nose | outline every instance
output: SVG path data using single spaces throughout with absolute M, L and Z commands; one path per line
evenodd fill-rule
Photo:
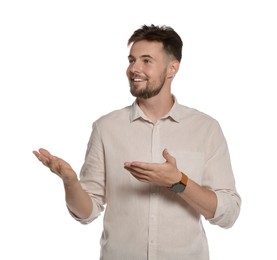
M 141 69 L 141 68 L 138 62 L 136 61 L 135 61 L 131 63 L 130 64 L 128 68 L 128 70 L 132 73 L 140 73 Z

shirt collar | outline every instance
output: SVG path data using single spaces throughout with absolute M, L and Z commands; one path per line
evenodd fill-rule
M 161 119 L 171 118 L 173 121 L 178 122 L 180 121 L 180 106 L 175 96 L 173 94 L 172 96 L 174 100 L 174 103 L 170 111 L 164 116 Z M 140 118 L 143 119 L 147 121 L 149 121 L 149 120 L 140 108 L 138 104 L 137 105 L 137 100 L 135 100 L 132 105 L 131 108 L 130 117 L 130 121 L 132 122 Z

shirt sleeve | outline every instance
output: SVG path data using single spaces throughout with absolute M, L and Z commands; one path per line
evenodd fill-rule
M 220 126 L 217 121 L 215 121 L 208 136 L 207 141 L 206 159 L 203 182 L 203 185 L 210 189 L 214 191 L 217 197 L 217 206 L 215 214 L 213 218 L 207 220 L 212 224 L 217 225 L 224 228 L 230 228 L 234 224 L 238 217 L 240 212 L 241 200 L 240 196 L 236 190 L 235 181 L 232 169 L 230 157 L 228 148 L 227 143 Z
M 99 216 L 104 209 L 104 206 L 106 202 L 105 193 L 105 168 L 103 147 L 100 134 L 97 126 L 96 121 L 93 126 L 90 138 L 88 144 L 84 162 L 80 172 L 80 183 L 82 187 L 89 195 L 92 201 L 93 205 L 93 209 L 90 216 L 86 219 L 81 219 L 77 217 L 69 210 L 69 212 L 73 218 L 83 224 L 87 224 L 91 222 Z
M 216 212 L 214 218 L 210 219 L 209 220 L 210 223 L 224 228 L 228 228 L 232 227 L 239 215 L 240 211 L 241 199 L 237 192 L 234 190 L 216 190 L 215 193 L 217 197 L 217 207 Z

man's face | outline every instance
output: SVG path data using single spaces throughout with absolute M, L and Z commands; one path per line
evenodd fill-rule
M 129 80 L 131 94 L 136 97 L 145 99 L 150 98 L 157 95 L 163 87 L 166 81 L 167 77 L 167 69 L 169 62 L 169 58 L 164 51 L 162 43 L 158 42 L 151 42 L 143 40 L 135 43 L 132 46 L 128 57 L 129 61 L 129 65 L 126 72 L 127 76 Z

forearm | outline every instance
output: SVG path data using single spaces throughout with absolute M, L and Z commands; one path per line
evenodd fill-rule
M 67 206 L 74 215 L 81 219 L 85 219 L 89 217 L 92 211 L 93 204 L 87 192 L 83 190 L 79 181 L 77 179 L 75 182 L 70 184 L 66 184 L 64 183 L 65 194 L 65 198 L 67 205 Z
M 217 205 L 217 199 L 216 194 L 212 191 L 200 186 L 200 185 L 189 179 L 186 188 L 183 192 L 179 194 L 188 204 L 207 219 L 213 218 L 214 217 Z

